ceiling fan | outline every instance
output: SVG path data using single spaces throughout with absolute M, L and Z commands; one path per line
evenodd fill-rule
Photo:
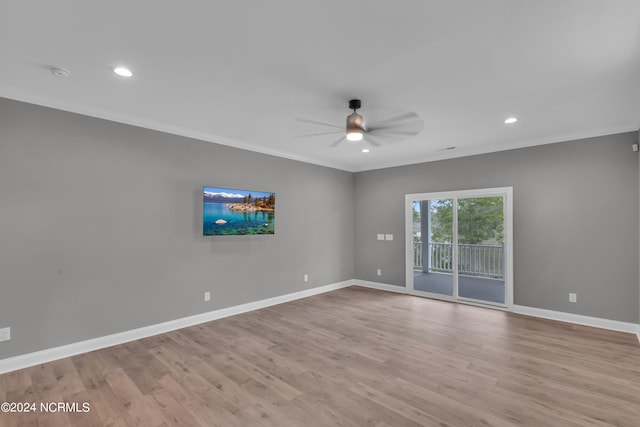
M 362 102 L 358 99 L 353 99 L 349 101 L 348 106 L 353 112 L 346 117 L 346 126 L 341 126 L 316 120 L 301 118 L 296 119 L 300 122 L 332 128 L 338 130 L 334 130 L 298 135 L 298 137 L 310 137 L 334 134 L 343 134 L 340 138 L 329 145 L 329 147 L 335 147 L 343 142 L 352 143 L 358 143 L 362 141 L 376 147 L 388 142 L 398 142 L 416 135 L 423 129 L 423 120 L 414 112 L 406 112 L 381 120 L 376 121 L 369 123 L 365 121 L 362 115 L 358 114 L 357 110 L 362 107 Z

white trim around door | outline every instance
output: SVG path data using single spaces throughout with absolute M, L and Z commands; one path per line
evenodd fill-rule
M 438 299 L 512 311 L 513 307 L 513 187 L 492 188 L 455 191 L 405 194 L 405 233 L 407 245 L 405 249 L 406 273 L 406 289 L 408 294 Z M 414 253 L 413 230 L 413 211 L 412 206 L 414 202 L 424 200 L 435 200 L 452 199 L 457 207 L 457 200 L 463 198 L 496 197 L 499 196 L 504 197 L 504 269 L 505 295 L 504 304 L 495 303 L 460 297 L 458 293 L 457 278 L 457 254 L 452 266 L 453 270 L 454 290 L 453 295 L 445 295 L 426 292 L 414 289 Z M 452 245 L 457 248 L 457 209 L 453 209 L 453 238 Z

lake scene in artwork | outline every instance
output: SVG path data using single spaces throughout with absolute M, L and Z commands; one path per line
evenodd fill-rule
M 203 192 L 203 236 L 224 235 L 241 235 L 274 234 L 275 206 L 275 193 L 215 187 L 204 187 Z

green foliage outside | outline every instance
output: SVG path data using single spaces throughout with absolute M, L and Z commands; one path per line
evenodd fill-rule
M 458 243 L 463 244 L 489 244 L 502 243 L 504 235 L 503 197 L 483 197 L 481 198 L 466 198 L 458 200 Z M 431 225 L 431 242 L 452 242 L 453 200 L 446 199 L 444 200 L 431 200 L 430 207 L 432 224 Z M 414 218 L 417 213 L 414 209 Z

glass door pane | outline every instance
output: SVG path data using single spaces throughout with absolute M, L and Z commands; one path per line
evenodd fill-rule
M 505 304 L 504 249 L 504 196 L 489 197 L 459 198 L 457 202 L 458 281 L 458 297 L 490 303 Z
M 420 200 L 412 202 L 413 225 L 412 229 L 413 245 L 413 290 L 453 297 L 455 293 L 454 286 L 453 215 L 453 199 L 434 199 L 432 200 Z

